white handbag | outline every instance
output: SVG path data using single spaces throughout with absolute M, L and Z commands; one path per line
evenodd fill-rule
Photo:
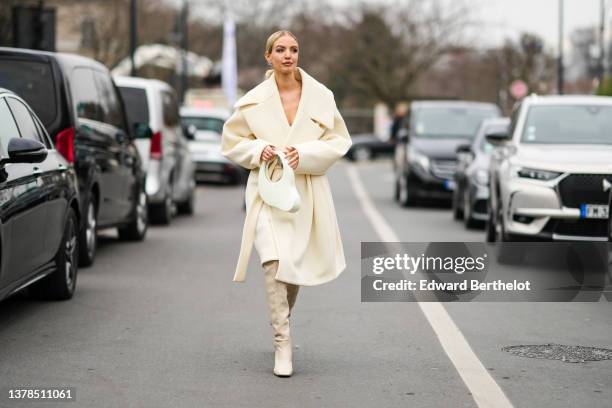
M 258 186 L 259 194 L 263 201 L 269 205 L 283 211 L 294 212 L 299 210 L 301 202 L 301 198 L 295 185 L 295 176 L 293 170 L 288 163 L 283 152 L 276 152 L 282 164 L 282 177 L 277 181 L 272 181 L 268 173 L 268 169 L 270 162 L 266 162 L 260 167 L 258 181 Z

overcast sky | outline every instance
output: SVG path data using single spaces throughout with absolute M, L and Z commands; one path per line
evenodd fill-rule
M 481 39 L 485 44 L 489 43 L 496 44 L 502 41 L 505 36 L 512 36 L 521 31 L 529 31 L 537 34 L 544 38 L 547 46 L 556 49 L 558 41 L 558 8 L 559 0 L 488 0 L 480 2 L 482 6 L 473 16 L 481 21 L 491 21 L 484 24 Z M 564 29 L 566 36 L 575 28 L 588 26 L 599 25 L 600 17 L 600 0 L 564 0 Z M 608 13 L 608 26 L 610 23 L 610 14 Z M 612 5 L 610 0 L 606 2 Z
M 478 21 L 477 31 L 471 34 L 484 46 L 492 46 L 500 44 L 506 36 L 517 38 L 520 31 L 530 31 L 544 38 L 547 48 L 556 50 L 558 41 L 558 8 L 559 0 L 464 0 L 473 6 L 473 18 Z M 564 0 L 565 6 L 565 22 L 564 27 L 566 44 L 570 32 L 574 29 L 580 27 L 598 25 L 600 17 L 600 0 Z M 342 5 L 355 4 L 356 0 L 327 0 L 332 3 Z M 197 3 L 201 0 L 188 0 L 192 7 L 197 8 Z M 168 2 L 179 5 L 184 0 L 165 0 Z M 389 2 L 389 0 L 369 0 L 368 3 Z M 612 7 L 612 0 L 605 1 Z M 608 18 L 608 25 L 612 24 L 612 19 Z

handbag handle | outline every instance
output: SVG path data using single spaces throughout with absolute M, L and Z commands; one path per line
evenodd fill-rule
M 295 185 L 295 177 L 292 169 L 289 165 L 285 156 L 282 152 L 276 152 L 277 157 L 280 159 L 283 169 L 282 175 L 279 180 L 272 182 L 268 173 L 268 165 L 275 164 L 274 160 L 270 162 L 266 162 L 262 170 L 260 167 L 258 184 L 259 190 L 259 194 L 264 202 L 283 211 L 294 212 L 300 209 L 301 199 Z
M 288 177 L 287 172 L 283 171 L 280 179 L 276 181 L 272 181 L 270 177 L 272 175 L 268 173 L 268 172 L 270 164 L 275 164 L 274 160 L 269 160 L 271 161 L 266 162 L 264 166 L 264 174 L 267 180 L 271 183 L 275 183 L 279 182 L 286 177 Z M 282 169 L 286 169 L 287 167 L 291 168 L 290 167 L 284 153 L 280 151 L 275 151 L 276 156 L 280 159 Z M 274 168 L 274 166 L 271 167 Z

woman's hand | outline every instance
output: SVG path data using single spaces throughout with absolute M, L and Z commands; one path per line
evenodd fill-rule
M 296 148 L 291 146 L 287 146 L 283 151 L 290 166 L 294 171 L 297 167 L 299 162 L 299 154 L 297 149 Z
M 263 150 L 261 156 L 261 160 L 267 161 L 274 157 L 276 154 L 275 147 L 271 145 L 267 145 Z

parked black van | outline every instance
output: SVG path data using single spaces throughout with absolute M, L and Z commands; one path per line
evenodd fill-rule
M 0 300 L 26 287 L 34 296 L 60 300 L 71 298 L 75 290 L 78 267 L 78 230 L 80 211 L 78 199 L 77 178 L 73 167 L 54 148 L 40 121 L 24 101 L 12 92 L 0 88 Z
M 147 196 L 144 189 L 145 175 L 141 166 L 141 159 L 134 143 L 135 130 L 128 127 L 123 103 L 109 72 L 103 65 L 91 59 L 75 55 L 0 47 L 0 86 L 17 93 L 31 106 L 46 128 L 56 148 L 76 169 L 80 194 L 82 219 L 79 236 L 80 248 L 80 264 L 84 267 L 93 263 L 96 250 L 96 229 L 117 227 L 120 238 L 128 240 L 144 240 L 148 225 L 147 208 Z M 146 126 L 138 128 L 145 133 Z

